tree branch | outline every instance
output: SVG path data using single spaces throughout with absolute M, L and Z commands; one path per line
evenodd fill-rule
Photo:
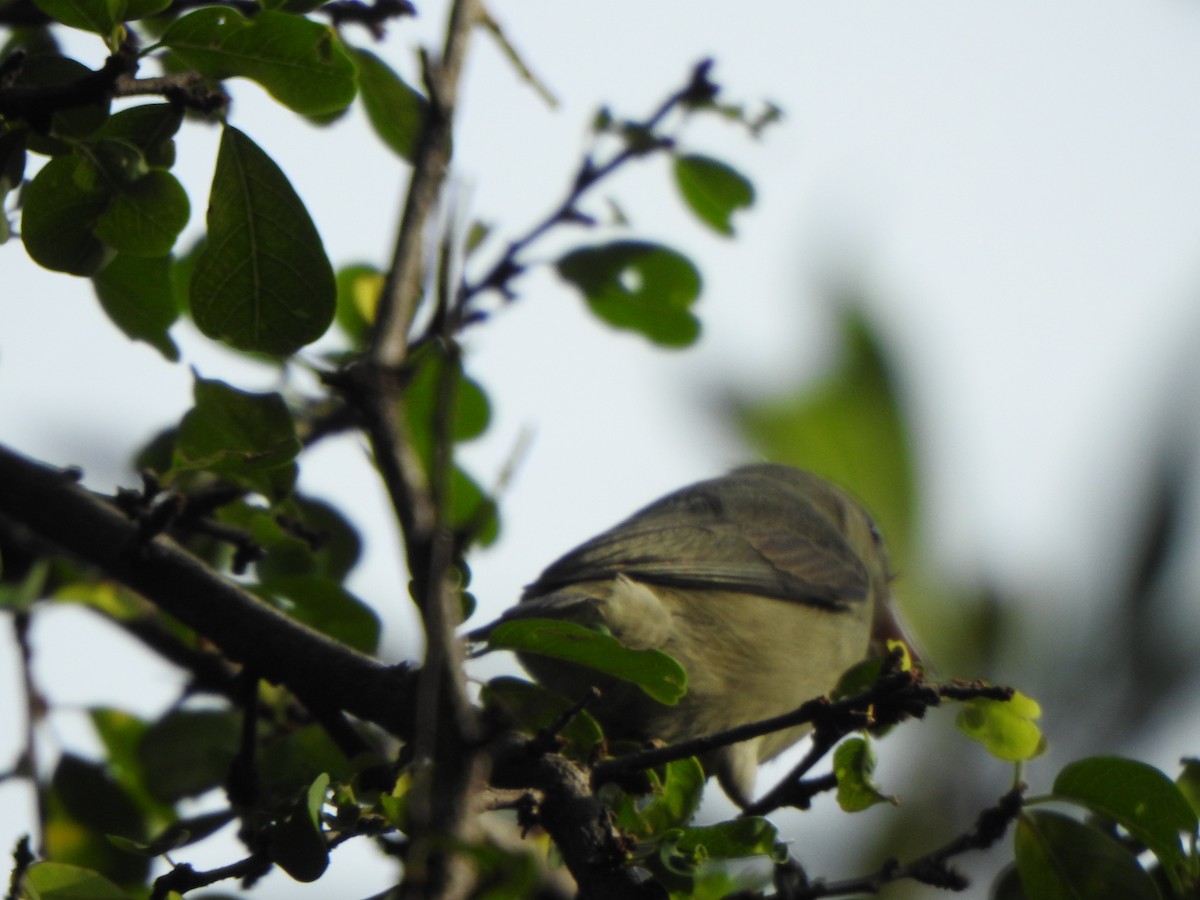
M 142 594 L 159 608 L 213 642 L 231 661 L 251 665 L 265 679 L 288 687 L 310 708 L 343 710 L 410 738 L 414 720 L 412 697 L 414 674 L 408 667 L 391 667 L 334 641 L 283 615 L 234 583 L 217 575 L 209 566 L 163 536 L 144 541 L 137 527 L 107 500 L 77 485 L 70 475 L 25 458 L 0 445 L 0 510 L 44 539 Z

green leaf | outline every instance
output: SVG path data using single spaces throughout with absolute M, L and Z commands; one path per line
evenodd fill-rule
M 1180 839 L 1181 834 L 1195 837 L 1200 826 L 1196 812 L 1174 782 L 1158 769 L 1138 761 L 1113 757 L 1093 757 L 1074 762 L 1064 767 L 1055 780 L 1053 791 L 1055 798 L 1082 804 L 1093 812 L 1119 824 L 1158 858 L 1176 890 L 1180 892 L 1187 873 L 1188 860 Z
M 514 677 L 499 677 L 489 681 L 481 690 L 481 700 L 486 710 L 503 713 L 505 718 L 519 726 L 525 733 L 534 734 L 553 725 L 565 711 L 573 706 L 573 702 L 539 685 Z M 580 710 L 558 733 L 564 742 L 560 752 L 574 760 L 591 761 L 597 747 L 605 738 L 596 720 L 585 710 Z
M 357 348 L 364 346 L 369 337 L 370 328 L 374 321 L 377 306 L 385 281 L 385 276 L 378 268 L 367 264 L 358 264 L 342 268 L 337 273 L 336 279 L 337 301 L 336 321 Z
M 279 499 L 290 491 L 295 479 L 295 458 L 301 449 L 291 414 L 281 396 L 276 393 L 262 394 L 240 391 L 220 381 L 197 378 L 194 387 L 195 406 L 182 419 L 176 443 L 176 469 L 183 471 L 202 469 L 222 474 L 263 493 L 271 499 Z
M 250 529 L 255 540 L 268 551 L 256 565 L 260 580 L 267 581 L 281 576 L 304 575 L 321 575 L 340 583 L 355 565 L 361 555 L 362 545 L 357 530 L 336 508 L 323 501 L 301 496 L 293 496 L 277 511 L 231 505 L 221 511 L 221 518 Z M 245 508 L 248 517 L 226 518 L 226 511 L 232 512 Z
M 666 705 L 675 705 L 686 691 L 686 672 L 673 658 L 657 650 L 632 650 L 622 645 L 613 637 L 571 622 L 548 619 L 515 619 L 499 623 L 489 634 L 488 643 L 491 648 L 543 655 L 572 662 L 637 685 L 650 697 Z
M 377 614 L 368 606 L 336 582 L 319 576 L 295 575 L 291 576 L 278 576 L 261 585 L 261 590 L 277 601 L 284 600 L 282 607 L 288 615 L 333 638 L 368 654 L 373 654 L 377 649 L 381 626 Z
M 78 866 L 55 862 L 40 861 L 33 864 L 26 871 L 19 896 L 23 900 L 134 900 L 134 895 L 126 892 L 98 873 Z
M 201 711 L 177 710 L 151 725 L 139 743 L 138 756 L 146 778 L 146 784 L 155 798 L 163 802 L 173 803 L 184 798 L 196 796 L 226 783 L 232 763 L 238 751 L 240 735 L 240 716 L 229 711 L 206 710 Z
M 197 327 L 205 334 L 241 350 L 286 355 L 319 338 L 330 325 L 335 311 L 336 293 L 334 275 L 319 236 L 303 204 L 276 163 L 242 132 L 226 125 L 222 138 L 207 213 L 208 237 L 193 270 L 190 285 L 190 308 Z
M 120 20 L 115 14 L 111 0 L 35 0 L 36 7 L 51 18 L 67 26 L 107 36 Z
M 170 279 L 171 261 L 169 257 L 147 258 L 119 255 L 92 278 L 93 286 L 102 307 L 112 322 L 131 339 L 144 341 L 154 347 L 167 359 L 174 363 L 181 354 L 167 332 L 179 316 Z
M 988 752 L 1000 759 L 1015 762 L 1031 759 L 1045 750 L 1045 740 L 1035 722 L 1041 715 L 1040 706 L 1031 698 L 1016 691 L 1010 701 L 977 698 L 967 701 L 958 716 L 956 724 L 964 734 L 984 745 Z
M 190 214 L 190 207 L 186 193 L 176 178 L 168 172 L 155 169 L 126 185 L 114 185 L 109 205 L 96 221 L 94 234 L 118 252 L 135 256 L 162 257 L 170 253 L 179 234 L 186 225 Z
M 75 174 L 84 164 L 77 158 L 69 156 L 52 159 L 37 173 L 24 192 L 21 234 L 27 251 L 33 260 L 47 269 L 85 276 L 95 274 L 111 257 L 112 251 L 93 234 L 92 227 L 107 208 L 109 198 L 107 190 L 101 185 L 79 183 Z
M 684 200 L 700 220 L 721 234 L 730 235 L 734 233 L 730 219 L 735 211 L 752 205 L 755 197 L 753 185 L 743 175 L 724 163 L 708 157 L 696 155 L 686 155 L 675 158 L 674 169 L 676 183 Z
M 106 766 L 64 753 L 55 769 L 52 783 L 59 800 L 73 819 L 81 825 L 99 833 L 112 833 L 134 838 L 143 838 L 145 834 L 145 823 L 142 812 L 121 785 L 111 778 Z
M 1041 900 L 1159 900 L 1159 894 L 1152 879 L 1138 864 L 1134 857 L 1110 837 L 1097 830 L 1057 813 L 1039 811 L 1021 815 L 1017 823 L 1014 843 L 1017 867 L 1026 893 Z
M 848 812 L 858 812 L 880 803 L 899 804 L 894 796 L 882 793 L 871 777 L 876 765 L 876 756 L 870 743 L 862 738 L 851 738 L 839 744 L 834 755 L 833 767 L 837 780 L 837 801 L 842 810 Z
M 614 327 L 638 332 L 658 345 L 675 348 L 690 345 L 699 337 L 700 324 L 690 311 L 700 293 L 701 277 L 694 265 L 684 256 L 661 245 L 635 241 L 618 241 L 603 245 L 578 249 L 561 258 L 556 265 L 560 276 L 580 290 L 594 313 Z
M 669 762 L 659 770 L 648 771 L 651 787 L 649 798 L 633 798 L 617 811 L 619 828 L 641 839 L 665 836 L 687 824 L 694 816 L 702 798 L 706 776 L 698 761 L 693 757 Z
M 111 106 L 111 99 L 106 93 L 90 104 L 62 109 L 47 117 L 44 113 L 30 113 L 28 117 L 35 128 L 28 136 L 29 147 L 36 152 L 57 155 L 67 154 L 73 149 L 68 140 L 84 138 L 93 133 L 105 123 Z M 94 77 L 94 72 L 78 61 L 54 52 L 38 55 L 29 55 L 21 64 L 14 87 L 30 88 L 55 86 L 68 89 L 82 80 Z
M 360 95 L 368 118 L 376 133 L 390 149 L 407 162 L 412 163 L 421 134 L 428 106 L 427 100 L 407 83 L 376 55 L 368 51 L 356 48 L 351 51 L 358 66 Z
M 328 775 L 321 775 L 293 805 L 290 813 L 285 819 L 274 824 L 267 832 L 267 850 L 272 860 L 297 881 L 308 884 L 320 878 L 328 866 L 328 849 L 318 821 L 319 804 L 313 809 L 313 800 L 322 800 L 329 780 Z
M 1176 783 L 1181 792 L 1187 799 L 1196 813 L 1200 815 L 1200 758 L 1186 758 L 1182 760 L 1183 770 Z
M 683 829 L 675 844 L 682 850 L 692 853 L 702 848 L 705 857 L 710 860 L 727 859 L 737 859 L 758 855 L 773 856 L 778 839 L 777 828 L 764 818 L 752 816 L 714 824 Z
M 140 151 L 148 165 L 154 168 L 171 168 L 175 159 L 175 146 L 174 137 L 181 125 L 183 117 L 183 107 L 168 103 L 149 103 L 122 110 L 110 116 L 96 134 L 97 138 L 124 142 L 135 147 Z
M 355 67 L 333 29 L 297 15 L 263 9 L 251 20 L 230 8 L 201 8 L 175 21 L 160 39 L 184 64 L 215 80 L 241 75 L 260 83 L 274 98 L 298 113 L 314 116 L 336 112 L 351 104 L 356 92 Z

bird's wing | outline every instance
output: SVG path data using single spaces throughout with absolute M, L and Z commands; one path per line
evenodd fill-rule
M 837 608 L 867 600 L 871 581 L 864 565 L 823 511 L 795 484 L 762 475 L 762 466 L 698 484 L 659 500 L 617 526 L 583 544 L 551 565 L 526 591 L 523 599 L 532 599 L 572 583 L 609 578 L 622 574 L 643 582 L 679 588 L 729 590 Z

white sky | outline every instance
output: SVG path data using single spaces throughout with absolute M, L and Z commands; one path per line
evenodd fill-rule
M 994 574 L 1012 587 L 1053 584 L 1069 599 L 1099 588 L 1120 558 L 1120 528 L 1169 408 L 1185 438 L 1194 435 L 1196 299 L 1200 288 L 1200 132 L 1194 111 L 1200 80 L 1200 9 L 1189 3 L 757 3 L 738 11 L 711 0 L 561 4 L 505 0 L 490 9 L 529 63 L 563 101 L 553 112 L 521 83 L 487 36 L 478 35 L 464 88 L 455 177 L 469 210 L 507 235 L 518 233 L 555 203 L 573 171 L 592 113 L 603 102 L 622 115 L 643 117 L 707 54 L 729 99 L 775 100 L 787 116 L 756 145 L 731 128 L 703 125 L 684 133 L 687 148 L 727 158 L 756 182 L 760 203 L 737 221 L 739 238 L 725 241 L 693 223 L 672 192 L 661 160 L 606 185 L 642 234 L 691 253 L 705 274 L 703 342 L 687 354 L 664 352 L 595 324 L 551 273 L 531 273 L 523 300 L 468 337 L 473 369 L 494 398 L 495 425 L 468 459 L 488 483 L 526 429 L 535 438 L 507 498 L 504 540 L 475 562 L 475 589 L 489 611 L 499 611 L 555 556 L 668 489 L 744 462 L 746 451 L 706 416 L 706 402 L 729 388 L 788 390 L 832 362 L 833 318 L 819 291 L 827 273 L 857 269 L 887 346 L 899 363 L 914 425 L 929 551 L 949 572 Z M 61 465 L 90 458 L 89 483 L 105 489 L 130 480 L 120 468 L 130 443 L 177 419 L 189 400 L 190 374 L 144 346 L 132 347 L 102 320 L 86 283 L 36 269 L 15 243 L 0 250 L 0 441 Z M 305 198 L 335 263 L 387 260 L 404 175 L 355 112 L 330 130 L 312 129 L 239 81 L 231 120 L 276 157 Z M 177 678 L 165 670 L 112 668 L 109 638 L 89 620 L 61 613 L 38 625 L 38 678 L 60 704 L 110 703 L 148 712 L 173 697 Z M 321 447 L 304 477 L 308 489 L 346 503 L 373 539 L 354 586 L 388 618 L 388 649 L 398 655 L 414 651 L 385 505 L 353 441 Z M 438 34 L 444 3 L 423 3 L 421 20 L 397 24 L 380 53 L 415 78 L 411 49 Z M 245 386 L 269 386 L 269 380 L 179 328 L 187 365 Z M 21 710 L 11 646 L 0 645 L 0 767 L 14 756 Z M 198 203 L 211 172 L 216 131 L 192 128 L 181 140 L 179 170 Z M 0 786 L 0 849 L 29 825 L 29 798 L 10 784 Z M 1195 732 L 1155 745 L 1159 765 L 1200 750 Z M 80 729 L 64 715 L 50 731 L 75 742 Z M 1051 616 L 1062 621 L 1082 612 L 1076 604 Z

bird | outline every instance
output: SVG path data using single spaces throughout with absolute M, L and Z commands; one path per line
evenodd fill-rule
M 588 706 L 609 737 L 676 743 L 785 713 L 834 688 L 842 672 L 869 656 L 885 653 L 887 639 L 908 637 L 890 594 L 891 575 L 882 539 L 870 515 L 847 491 L 807 471 L 782 464 L 752 464 L 669 493 L 550 564 L 497 622 L 531 618 L 564 620 L 606 630 L 628 648 L 661 650 L 676 659 L 687 673 L 687 691 L 675 706 L 659 703 L 630 683 L 559 659 L 523 651 L 517 656 L 534 679 L 574 700 L 599 687 L 600 697 Z M 716 749 L 699 758 L 707 776 L 715 776 L 729 798 L 744 809 L 753 802 L 757 768 L 801 739 L 808 729 L 803 724 Z M 496 622 L 471 635 L 485 637 Z

